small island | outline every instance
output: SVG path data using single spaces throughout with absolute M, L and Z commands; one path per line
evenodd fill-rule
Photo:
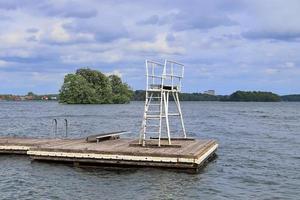
M 223 99 L 225 100 L 232 101 L 236 101 L 253 102 L 277 102 L 281 101 L 281 100 L 280 96 L 276 94 L 271 92 L 253 91 L 236 91 L 229 96 L 228 99 Z
M 107 76 L 99 71 L 86 68 L 82 68 L 77 70 L 75 74 L 67 74 L 64 79 L 64 82 L 60 90 L 59 97 L 59 103 L 74 104 L 118 104 L 129 103 L 132 97 L 132 92 L 127 84 L 122 82 L 121 78 L 115 75 Z

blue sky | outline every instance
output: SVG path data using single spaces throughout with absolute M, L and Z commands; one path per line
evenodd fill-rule
M 184 92 L 200 92 L 210 89 L 215 89 L 218 94 L 229 94 L 237 90 L 254 90 L 271 91 L 281 94 L 300 93 L 300 0 L 255 0 L 251 1 L 235 0 L 188 1 L 168 0 L 155 0 L 151 1 L 133 0 L 92 0 L 78 1 L 0 0 L 0 93 L 26 94 L 29 90 L 38 93 L 57 93 L 62 83 L 65 74 L 72 73 L 78 68 L 87 66 L 109 74 L 113 73 L 119 75 L 134 89 L 143 89 L 145 85 L 144 74 L 144 60 L 149 58 L 155 60 L 171 59 L 180 61 L 186 65 L 183 88 Z

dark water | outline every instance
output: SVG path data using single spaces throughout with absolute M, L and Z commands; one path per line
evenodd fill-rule
M 189 174 L 157 169 L 109 169 L 101 168 L 83 169 L 66 165 L 35 162 L 31 162 L 29 158 L 21 156 L 10 156 L 0 155 L 0 199 L 300 199 L 300 103 L 246 103 L 214 102 L 183 102 L 182 106 L 185 118 L 186 128 L 190 136 L 201 138 L 214 138 L 219 141 L 218 158 L 205 167 L 199 174 Z M 126 105 L 60 105 L 54 102 L 0 102 L 0 135 L 36 136 L 41 137 L 53 137 L 51 121 L 54 117 L 58 119 L 59 132 L 61 136 L 64 134 L 63 119 L 67 118 L 70 124 L 69 129 L 70 137 L 82 137 L 89 134 L 115 130 L 129 130 L 133 132 L 129 137 L 136 137 L 140 126 L 143 107 L 143 102 L 136 102 Z

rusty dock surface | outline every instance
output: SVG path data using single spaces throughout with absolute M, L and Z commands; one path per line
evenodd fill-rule
M 29 156 L 35 160 L 53 161 L 70 162 L 76 165 L 94 165 L 129 166 L 158 167 L 188 169 L 193 169 L 197 171 L 208 159 L 215 155 L 218 145 L 215 140 L 201 140 L 197 139 L 181 140 L 176 140 L 172 141 L 172 146 L 168 146 L 156 147 L 150 145 L 145 147 L 139 146 L 137 140 L 131 139 L 125 139 L 107 140 L 96 143 L 92 143 L 88 142 L 84 139 L 43 139 L 29 138 L 7 137 L 0 137 L 0 153 L 11 154 L 24 154 Z

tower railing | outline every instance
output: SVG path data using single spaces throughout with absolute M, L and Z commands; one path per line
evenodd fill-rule
M 163 80 L 165 79 L 164 74 L 164 64 L 154 61 L 150 60 L 146 60 L 146 91 L 153 90 L 155 90 L 155 85 L 163 85 Z

